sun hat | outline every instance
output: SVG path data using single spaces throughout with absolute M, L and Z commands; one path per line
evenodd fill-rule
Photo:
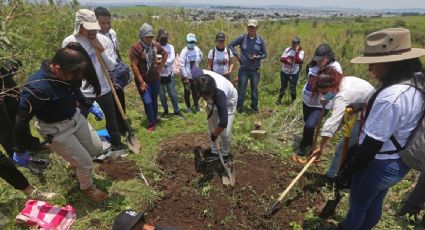
M 196 42 L 197 40 L 195 34 L 191 33 L 189 33 L 188 35 L 187 33 L 186 41 L 189 42 Z
M 145 221 L 144 219 L 145 217 L 143 212 L 138 213 L 138 212 L 131 210 L 127 210 L 122 212 L 115 218 L 113 225 L 112 230 L 130 230 L 140 222 L 144 223 Z
M 255 19 L 249 19 L 248 22 L 247 27 L 254 26 L 252 27 L 257 27 L 258 25 L 258 21 Z
M 425 49 L 413 48 L 411 46 L 411 39 L 410 30 L 403 28 L 389 28 L 374 32 L 370 34 L 366 37 L 365 46 L 363 55 L 352 59 L 350 63 L 360 64 L 379 63 L 392 62 L 416 58 L 420 57 L 425 55 Z
M 101 29 L 95 14 L 93 11 L 86 9 L 79 9 L 76 13 L 75 21 L 74 34 L 78 34 L 81 26 L 82 26 L 87 30 L 99 30 Z

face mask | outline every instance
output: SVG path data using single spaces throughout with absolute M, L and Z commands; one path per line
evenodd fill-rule
M 326 100 L 329 101 L 333 100 L 336 94 L 332 92 L 329 92 L 327 93 L 322 97 Z
M 167 45 L 168 41 L 168 38 L 161 38 L 159 41 L 159 43 L 163 46 Z
M 187 44 L 187 48 L 192 50 L 193 48 L 194 50 L 195 45 L 196 44 Z

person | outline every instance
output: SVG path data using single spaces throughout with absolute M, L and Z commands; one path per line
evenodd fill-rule
M 90 100 L 95 101 L 99 104 L 105 116 L 106 124 L 106 128 L 111 138 L 111 142 L 112 146 L 110 150 L 111 156 L 118 156 L 125 153 L 127 149 L 127 146 L 121 143 L 121 139 L 115 109 L 113 96 L 107 78 L 109 78 L 108 74 L 102 68 L 101 61 L 104 61 L 109 71 L 114 71 L 116 64 L 116 57 L 113 45 L 107 37 L 97 32 L 100 28 L 99 24 L 94 12 L 86 9 L 79 9 L 76 13 L 74 33 L 63 40 L 62 47 L 64 47 L 71 42 L 79 42 L 89 55 L 94 66 L 101 86 L 101 92 L 99 95 L 95 95 L 92 87 L 86 87 L 86 81 L 84 81 L 81 89 L 84 96 Z M 85 107 L 84 105 L 80 107 L 83 116 L 87 117 L 89 111 L 93 111 L 92 107 Z M 97 54 L 98 52 L 103 60 L 99 60 Z
M 14 146 L 14 134 L 15 120 L 17 113 L 19 105 L 19 91 L 15 90 L 16 84 L 13 78 L 15 76 L 21 65 L 21 63 L 17 60 L 9 60 L 0 67 L 0 128 L 0 144 L 3 148 L 8 156 L 8 157 L 12 159 L 14 152 L 13 148 Z M 29 147 L 28 150 L 40 150 L 43 146 L 38 138 L 32 136 L 30 129 L 28 128 L 25 138 Z
M 314 56 L 308 67 L 308 80 L 304 87 L 302 92 L 303 102 L 303 117 L 304 123 L 302 140 L 301 140 L 296 152 L 298 156 L 304 156 L 310 153 L 312 148 L 315 128 L 319 122 L 320 117 L 320 113 L 322 106 L 321 100 L 324 98 L 320 97 L 313 97 L 312 92 L 312 85 L 314 80 L 317 76 L 319 72 L 325 68 L 329 67 L 334 69 L 342 75 L 342 69 L 340 64 L 336 61 L 334 53 L 329 45 L 325 43 L 323 43 L 316 48 Z M 330 109 L 331 105 L 329 102 L 326 106 L 325 115 L 328 109 Z
M 168 31 L 164 29 L 159 29 L 157 35 L 156 40 L 167 53 L 168 57 L 163 68 L 160 71 L 161 81 L 159 93 L 162 107 L 163 107 L 164 111 L 162 115 L 163 117 L 168 116 L 169 112 L 168 107 L 166 95 L 166 90 L 170 98 L 174 111 L 174 115 L 181 118 L 185 118 L 179 109 L 178 101 L 176 92 L 175 79 L 173 71 L 173 65 L 176 57 L 175 53 L 174 46 L 168 43 L 169 36 Z
M 302 64 L 304 59 L 304 52 L 300 45 L 300 38 L 294 37 L 292 41 L 291 47 L 286 48 L 283 53 L 280 59 L 280 62 L 283 63 L 282 65 L 280 77 L 281 81 L 281 85 L 277 102 L 278 104 L 282 104 L 282 99 L 285 94 L 287 87 L 289 82 L 290 86 L 290 93 L 292 102 L 296 100 L 296 89 Z
M 148 118 L 148 123 L 147 130 L 151 132 L 155 131 L 158 120 L 157 113 L 158 115 L 158 97 L 160 86 L 160 75 L 159 70 L 163 68 L 168 57 L 168 55 L 164 48 L 159 44 L 152 41 L 154 36 L 152 26 L 146 23 L 145 23 L 140 27 L 139 36 L 139 41 L 132 45 L 129 52 L 129 56 L 131 61 L 131 68 L 135 77 L 136 86 L 144 105 L 145 111 Z M 160 55 L 159 59 L 156 58 Z
M 184 95 L 185 101 L 187 108 L 187 112 L 189 113 L 195 112 L 195 113 L 200 111 L 199 102 L 199 94 L 193 84 L 193 81 L 191 73 L 191 68 L 194 66 L 199 66 L 203 58 L 203 53 L 196 44 L 197 40 L 195 34 L 189 33 L 186 37 L 187 44 L 180 53 L 180 73 L 182 77 L 182 80 L 184 88 Z M 191 93 L 193 99 L 194 107 L 192 109 L 190 98 Z
M 401 160 L 397 146 L 405 146 L 410 135 L 418 124 L 424 112 L 424 98 L 422 92 L 414 86 L 419 82 L 424 83 L 424 70 L 418 57 L 425 56 L 425 49 L 411 48 L 410 31 L 403 28 L 390 28 L 374 32 L 366 37 L 364 55 L 352 59 L 351 63 L 368 64 L 372 74 L 382 85 L 372 96 L 363 112 L 362 123 L 358 147 L 353 152 L 353 157 L 345 166 L 335 179 L 336 185 L 347 188 L 350 180 L 350 190 L 349 209 L 345 219 L 341 225 L 344 230 L 357 229 L 371 229 L 378 224 L 381 217 L 383 202 L 389 188 L 403 179 L 409 169 Z
M 326 145 L 335 134 L 343 118 L 346 107 L 354 103 L 363 104 L 367 102 L 375 89 L 370 83 L 362 79 L 352 76 L 344 76 L 334 69 L 329 67 L 320 71 L 313 84 L 312 90 L 313 96 L 318 96 L 320 95 L 331 102 L 332 106 L 331 116 L 322 125 L 320 136 L 321 140 L 313 149 L 312 156 L 317 156 L 318 159 L 324 150 Z M 327 179 L 335 177 L 339 169 L 339 165 L 342 148 L 342 142 L 337 147 L 331 164 L 326 175 Z M 351 145 L 355 144 L 358 138 L 359 128 L 359 123 L 357 122 L 352 128 L 352 133 L 350 139 Z
M 113 77 L 112 79 L 114 83 L 114 88 L 121 105 L 125 114 L 126 109 L 125 100 L 125 93 L 124 88 L 128 85 L 131 80 L 130 71 L 128 65 L 124 64 L 120 52 L 120 44 L 117 35 L 116 31 L 112 28 L 111 17 L 111 13 L 106 8 L 102 7 L 97 7 L 94 11 L 97 19 L 101 28 L 98 32 L 101 34 L 106 36 L 111 42 L 113 46 L 114 55 L 112 56 L 116 57 L 116 65 L 114 71 L 110 73 Z M 117 103 L 114 103 L 115 107 L 115 111 L 119 130 L 121 135 L 125 136 L 126 132 L 128 132 L 125 125 L 124 120 L 119 110 Z
M 113 223 L 112 230 L 180 230 L 179 228 L 173 227 L 163 227 L 146 223 L 145 217 L 145 213 L 142 212 L 138 213 L 137 211 L 131 210 L 126 210 L 117 215 Z
M 208 54 L 208 70 L 213 71 L 225 77 L 229 80 L 231 80 L 231 74 L 233 70 L 234 65 L 233 62 L 233 57 L 234 57 L 233 53 L 229 51 L 227 47 L 225 46 L 225 42 L 226 38 L 224 33 L 220 32 L 221 33 L 217 33 L 215 40 L 216 43 L 216 47 L 210 50 Z
M 89 55 L 85 50 L 83 46 L 75 42 L 70 42 L 65 47 L 58 50 L 51 61 L 44 61 L 39 70 L 29 77 L 20 95 L 20 102 L 15 129 L 15 144 L 18 153 L 25 152 L 26 144 L 24 140 L 25 132 L 32 117 L 36 118 L 35 126 L 44 139 L 49 140 L 52 150 L 66 160 L 71 166 L 75 168 L 80 187 L 89 198 L 94 201 L 101 201 L 106 199 L 107 194 L 97 189 L 93 183 L 92 175 L 93 167 L 92 159 L 101 153 L 102 147 L 100 138 L 81 113 L 77 105 L 89 107 L 90 100 L 86 100 L 80 89 L 84 78 L 87 87 L 91 85 L 94 95 L 100 95 L 101 87 L 93 64 Z
M 261 60 L 266 58 L 267 56 L 266 44 L 263 38 L 257 34 L 258 25 L 258 21 L 254 19 L 249 19 L 247 26 L 247 33 L 239 36 L 229 44 L 229 48 L 240 63 L 240 68 L 238 74 L 238 98 L 237 109 L 239 112 L 243 112 L 244 101 L 247 84 L 249 79 L 251 87 L 251 110 L 254 112 L 258 112 L 258 103 L 259 99 L 258 94 L 258 88 L 260 77 Z M 240 53 L 237 52 L 236 47 L 237 45 L 240 49 Z
M 225 162 L 226 163 L 230 162 L 231 158 L 230 150 L 233 121 L 235 117 L 238 96 L 237 92 L 232 83 L 223 76 L 211 71 L 201 69 L 196 66 L 192 68 L 192 75 L 196 80 L 196 85 L 201 95 L 207 103 L 208 125 L 208 134 L 210 135 L 211 147 L 211 151 L 213 160 L 218 160 L 219 158 L 216 142 L 219 138 L 221 145 L 221 153 Z

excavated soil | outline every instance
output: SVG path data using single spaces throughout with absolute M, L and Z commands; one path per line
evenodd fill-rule
M 122 180 L 124 181 L 136 178 L 140 175 L 140 170 L 135 161 L 123 159 L 115 159 L 117 160 L 113 160 L 105 162 L 99 165 L 98 170 L 104 173 L 109 178 L 115 180 Z
M 205 154 L 209 150 L 208 136 L 204 134 L 187 134 L 164 141 L 160 146 L 160 154 L 157 161 L 164 172 L 164 177 L 156 185 L 164 194 L 161 200 L 157 202 L 152 212 L 148 214 L 148 221 L 159 224 L 179 227 L 184 230 L 221 229 L 292 229 L 291 225 L 297 224 L 307 229 L 304 222 L 304 218 L 309 209 L 316 211 L 320 209 L 325 201 L 319 192 L 304 191 L 303 189 L 309 180 L 304 176 L 285 199 L 282 207 L 270 220 L 263 217 L 266 210 L 282 191 L 286 188 L 302 167 L 291 162 L 282 162 L 279 158 L 274 156 L 246 151 L 240 151 L 235 154 L 236 184 L 233 188 L 222 184 L 222 180 L 215 171 L 211 180 L 201 185 L 197 182 L 204 176 L 195 171 L 193 152 L 195 146 L 201 146 Z

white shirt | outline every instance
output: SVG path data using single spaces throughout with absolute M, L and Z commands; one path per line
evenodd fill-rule
M 424 102 L 421 93 L 414 88 L 408 85 L 397 84 L 389 87 L 381 91 L 374 102 L 368 117 L 360 134 L 359 143 L 363 142 L 366 135 L 376 140 L 384 142 L 383 146 L 380 151 L 381 152 L 397 150 L 390 140 L 391 134 L 395 137 L 401 146 L 405 146 L 410 135 L 417 125 L 424 111 Z M 377 154 L 374 158 L 383 160 L 386 159 L 396 159 L 400 158 L 399 154 Z
M 303 101 L 307 106 L 317 108 L 321 108 L 322 106 L 320 102 L 321 98 L 322 97 L 316 97 L 318 98 L 312 97 L 311 86 L 312 88 L 312 86 L 308 84 L 308 80 L 302 91 Z M 336 61 L 331 63 L 326 67 L 330 67 L 333 68 L 337 71 L 342 74 L 342 69 L 340 64 Z M 316 66 L 309 69 L 309 74 L 307 75 L 315 76 L 319 73 L 320 69 L 318 66 Z M 330 109 L 332 106 L 331 102 L 330 104 L 329 102 L 326 107 L 326 109 Z
M 340 86 L 339 92 L 335 96 L 333 100 L 332 107 L 332 112 L 331 116 L 327 119 L 322 127 L 320 136 L 332 137 L 336 132 L 340 124 L 343 117 L 346 106 L 352 103 L 366 103 L 372 95 L 375 90 L 373 86 L 368 82 L 362 79 L 355 77 L 350 76 L 348 77 L 343 77 Z
M 169 44 L 164 45 L 166 46 L 161 46 L 164 48 L 168 55 L 167 60 L 165 63 L 164 67 L 160 70 L 160 76 L 163 77 L 168 77 L 169 75 L 173 75 L 173 66 L 175 59 L 175 51 L 173 46 Z
M 65 47 L 68 43 L 72 42 L 76 42 L 80 43 L 90 56 L 97 74 L 101 88 L 101 96 L 111 91 L 109 84 L 106 78 L 109 78 L 109 73 L 104 72 L 98 59 L 97 58 L 95 50 L 91 45 L 89 40 L 85 37 L 78 34 L 76 35 L 71 35 L 65 38 L 62 44 L 62 47 Z M 99 33 L 98 32 L 97 38 L 102 45 L 105 49 L 105 51 L 101 53 L 101 57 L 102 57 L 109 71 L 114 71 L 116 64 L 116 58 L 114 58 L 114 52 L 115 54 L 114 48 L 110 40 L 105 36 Z M 82 92 L 85 97 L 92 98 L 96 97 L 93 91 L 92 87 L 85 88 L 86 82 L 84 79 L 81 89 Z
M 195 61 L 195 64 L 199 66 L 199 64 L 202 60 L 203 59 L 203 55 L 202 51 L 197 47 L 199 46 L 195 46 L 194 49 L 191 50 L 186 47 L 183 48 L 180 54 L 180 73 L 183 77 L 187 78 L 192 79 L 190 64 L 191 61 Z
M 234 56 L 232 52 L 226 47 L 225 47 L 223 51 L 218 51 L 216 47 L 215 48 L 210 50 L 208 54 L 208 59 L 212 60 L 213 62 L 212 66 L 212 70 L 217 73 L 223 75 L 227 72 L 229 71 L 229 63 L 230 59 Z M 214 54 L 213 56 L 213 52 L 215 52 Z M 213 57 L 214 55 L 214 59 L 213 61 Z
M 218 89 L 223 91 L 225 94 L 227 98 L 228 102 L 228 113 L 233 115 L 236 111 L 237 95 L 237 90 L 229 80 L 223 76 L 215 72 L 207 70 L 203 70 L 203 73 L 206 74 L 210 75 L 215 81 Z M 216 108 L 217 107 L 213 108 L 216 109 Z
M 296 51 L 291 47 L 289 47 L 285 49 L 281 57 L 287 58 L 291 58 L 293 62 L 293 64 L 285 63 L 282 64 L 282 72 L 286 73 L 287 74 L 294 74 L 298 73 L 300 69 L 300 65 L 295 63 L 295 61 Z M 302 61 L 304 58 L 304 52 L 302 49 L 299 53 L 299 57 Z

